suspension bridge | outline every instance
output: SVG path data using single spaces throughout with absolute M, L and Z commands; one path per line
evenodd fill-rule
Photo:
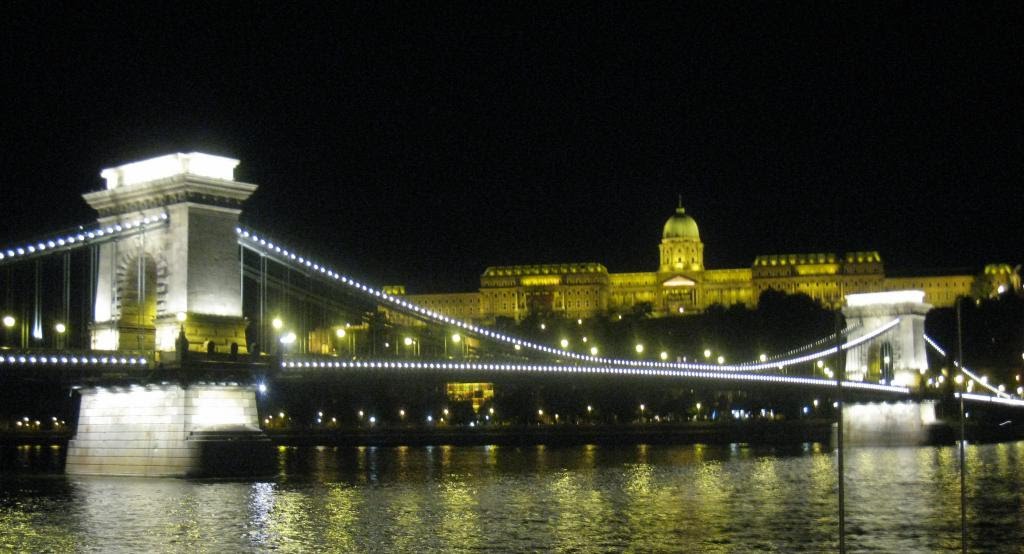
M 927 404 L 919 402 L 928 365 L 927 348 L 946 353 L 924 333 L 924 317 L 929 308 L 919 290 L 847 295 L 845 308 L 846 329 L 785 354 L 730 364 L 623 358 L 578 352 L 525 339 L 475 321 L 463 320 L 420 306 L 385 288 L 361 282 L 309 252 L 239 225 L 243 204 L 258 186 L 233 180 L 237 160 L 195 153 L 165 156 L 103 170 L 106 188 L 82 196 L 99 213 L 98 222 L 31 241 L 0 247 L 0 291 L 4 304 L 0 370 L 6 377 L 54 381 L 78 390 L 82 402 L 76 435 L 69 446 L 68 473 L 187 475 L 202 464 L 203 449 L 221 443 L 261 445 L 255 394 L 276 379 L 314 385 L 368 372 L 400 379 L 413 375 L 435 375 L 457 381 L 497 381 L 507 377 L 530 379 L 556 375 L 574 379 L 667 380 L 733 390 L 774 388 L 822 391 L 860 401 L 916 402 L 912 411 L 901 409 L 910 426 L 929 422 Z M 966 368 L 956 367 L 983 391 L 963 393 L 963 400 L 1023 407 L 1021 399 L 989 386 Z M 820 362 L 838 369 L 819 376 L 798 371 Z

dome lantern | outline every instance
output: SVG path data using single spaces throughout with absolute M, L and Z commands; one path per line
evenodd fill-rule
M 690 216 L 685 213 L 685 209 L 680 205 L 671 217 L 666 222 L 663 229 L 663 239 L 681 239 L 700 240 L 698 227 L 696 221 Z

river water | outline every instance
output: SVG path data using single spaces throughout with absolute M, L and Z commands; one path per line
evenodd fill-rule
M 258 481 L 68 477 L 61 474 L 62 452 L 56 446 L 3 448 L 0 481 L 0 551 L 27 552 L 691 552 L 824 552 L 837 550 L 837 484 L 834 454 L 820 444 L 780 448 L 733 445 L 520 447 L 409 447 L 279 448 L 277 477 Z M 960 551 L 958 459 L 955 447 L 851 448 L 846 455 L 847 545 L 850 552 L 927 552 Z M 969 542 L 972 552 L 1024 552 L 1024 442 L 969 446 L 968 452 Z

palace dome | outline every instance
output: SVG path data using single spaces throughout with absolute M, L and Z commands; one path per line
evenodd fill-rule
M 676 209 L 674 214 L 666 221 L 663 231 L 663 239 L 685 239 L 700 240 L 698 228 L 696 221 L 690 216 L 685 214 L 685 209 L 681 206 Z

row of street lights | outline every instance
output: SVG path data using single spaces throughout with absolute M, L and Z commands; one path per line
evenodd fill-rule
M 575 421 L 579 422 L 586 421 L 595 416 L 595 407 L 591 404 L 586 404 L 585 413 L 565 419 L 561 413 L 549 413 L 541 406 L 535 410 L 537 422 L 559 424 Z M 294 419 L 283 411 L 266 415 L 263 420 L 264 425 L 271 427 L 289 426 Z M 443 424 L 451 422 L 451 411 L 447 407 L 439 409 L 435 418 L 434 412 L 428 412 L 422 418 L 422 422 L 428 424 Z M 658 413 L 653 413 L 645 403 L 641 403 L 637 406 L 638 422 L 651 421 L 660 422 L 664 419 Z M 373 426 L 383 422 L 374 413 L 360 409 L 355 412 L 357 424 Z M 339 424 L 337 415 L 325 415 L 325 411 L 319 410 L 313 420 L 316 425 L 333 427 Z M 481 423 L 498 423 L 495 407 L 489 407 L 484 414 L 475 414 L 475 420 L 468 423 L 469 426 L 475 426 L 474 421 Z M 696 402 L 692 407 L 693 418 L 698 421 L 703 417 L 713 417 L 714 413 L 706 415 L 701 402 Z M 406 408 L 398 408 L 397 412 L 399 422 L 404 423 L 410 422 Z M 768 412 L 774 417 L 774 410 L 761 409 L 760 415 L 765 417 Z M 741 412 L 749 417 L 753 413 L 734 409 L 734 415 Z M 819 404 L 818 399 L 813 399 L 813 404 L 815 411 Z M 811 408 L 803 407 L 803 414 L 807 415 Z M 416 418 L 412 421 L 417 421 L 421 418 Z
M 634 350 L 636 354 L 642 356 L 646 350 L 645 344 L 639 342 L 634 345 Z M 559 342 L 560 347 L 564 350 L 569 350 L 570 342 L 568 338 L 562 338 Z M 663 350 L 659 352 L 658 356 L 661 361 L 668 361 L 670 357 L 669 351 Z M 589 351 L 592 356 L 597 356 L 599 353 L 599 348 L 595 345 L 591 345 Z M 714 353 L 709 349 L 705 349 L 703 353 L 706 360 L 710 360 Z M 724 355 L 719 355 L 714 359 L 720 366 L 726 362 Z M 767 360 L 767 354 L 761 353 L 759 358 L 762 362 Z M 584 344 L 589 342 L 588 337 L 584 336 L 580 339 Z M 679 359 L 684 362 L 688 359 L 684 356 Z
M 33 419 L 28 416 L 23 417 L 15 420 L 14 429 L 18 431 L 44 431 L 44 421 L 37 419 Z M 56 416 L 52 416 L 48 422 L 52 431 L 59 431 L 67 427 L 66 421 L 60 419 Z
M 294 331 L 284 331 L 284 322 L 280 317 L 276 317 L 270 322 L 278 341 L 285 350 L 297 341 L 298 337 Z M 465 355 L 468 345 L 462 335 L 456 332 L 445 336 L 443 343 L 444 355 L 447 359 L 452 348 L 459 355 Z M 420 355 L 421 342 L 415 336 L 403 336 L 400 343 L 395 344 L 395 353 L 400 354 L 400 346 L 404 346 L 410 355 L 415 356 Z M 343 327 L 337 327 L 334 332 L 335 337 L 340 341 L 355 338 Z M 384 342 L 384 348 L 391 348 L 390 342 Z M 353 349 L 351 344 L 348 349 Z M 450 350 L 449 342 L 452 346 Z
M 56 322 L 53 327 L 55 332 L 54 336 L 55 342 L 53 347 L 60 348 L 64 347 L 65 336 L 68 330 L 67 325 L 63 322 Z M 8 314 L 3 316 L 0 320 L 5 330 L 5 335 L 17 325 L 17 319 L 12 315 Z M 34 337 L 41 340 L 41 335 Z M 22 347 L 27 346 L 23 344 Z

